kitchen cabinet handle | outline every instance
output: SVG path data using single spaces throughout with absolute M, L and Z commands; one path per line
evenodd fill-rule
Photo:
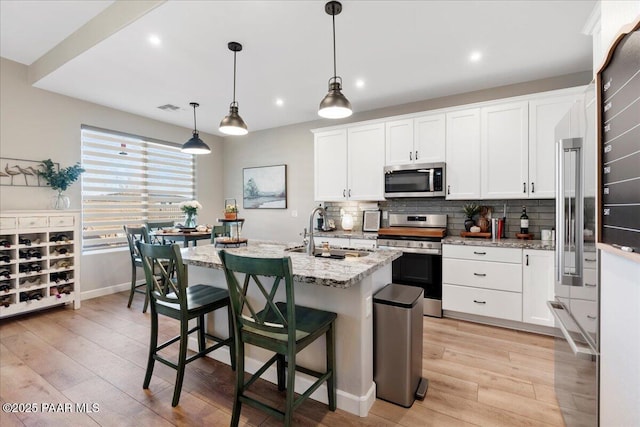
M 533 181 L 531 184 L 531 193 L 534 193 L 535 191 L 535 184 Z
M 412 156 L 412 152 L 410 150 L 409 155 L 410 160 L 413 160 Z
M 588 315 L 586 317 L 591 320 L 595 320 L 597 318 L 596 316 Z
M 450 195 L 450 185 L 448 185 L 447 188 L 447 194 Z
M 415 160 L 418 160 L 419 159 L 418 155 L 418 151 L 416 149 L 415 154 Z
M 480 252 L 474 251 L 473 253 L 477 255 L 486 255 L 486 252 Z
M 597 259 L 585 258 L 585 261 L 588 262 L 595 262 L 596 260 Z
M 486 277 L 486 274 L 484 273 L 474 273 L 476 272 L 472 273 L 476 276 L 481 277 Z
M 596 284 L 586 283 L 585 281 L 585 287 L 595 287 L 597 286 Z
M 525 263 L 526 266 L 530 265 L 529 264 L 529 257 L 528 253 L 525 257 L 526 262 Z
M 346 189 L 343 189 L 343 197 L 347 198 L 346 197 Z
M 523 193 L 526 193 L 526 182 L 523 182 Z
M 349 189 L 348 192 L 348 196 L 351 197 L 351 189 Z
M 479 301 L 474 299 L 473 302 L 479 304 L 486 304 L 486 301 Z

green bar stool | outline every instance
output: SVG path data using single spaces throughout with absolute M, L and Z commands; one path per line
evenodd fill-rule
M 145 294 L 145 301 L 143 309 L 143 313 L 146 313 L 148 305 L 148 298 L 146 290 L 146 283 L 136 285 L 137 277 L 137 268 L 143 268 L 141 257 L 136 242 L 141 241 L 145 243 L 150 243 L 148 228 L 144 224 L 140 227 L 130 227 L 125 225 L 123 226 L 127 239 L 130 252 L 132 272 L 131 275 L 131 282 L 130 293 L 127 307 L 131 306 L 135 292 Z
M 143 388 L 148 389 L 156 360 L 176 370 L 177 374 L 172 403 L 173 407 L 178 406 L 186 364 L 223 346 L 229 346 L 230 350 L 232 370 L 236 368 L 235 353 L 232 349 L 233 337 L 232 316 L 228 290 L 202 284 L 187 286 L 187 272 L 181 256 L 179 245 L 155 245 L 138 242 L 146 277 L 148 294 L 150 299 L 151 321 L 150 348 Z M 205 315 L 219 309 L 226 309 L 229 321 L 229 338 L 221 338 L 205 332 Z M 180 321 L 180 335 L 158 345 L 158 314 L 167 316 Z M 170 345 L 179 341 L 179 353 L 177 363 L 160 356 L 158 352 Z M 191 357 L 187 357 L 188 336 L 194 332 L 198 332 L 198 352 Z M 197 319 L 197 325 L 189 329 L 190 319 Z M 206 338 L 216 343 L 206 348 Z
M 231 425 L 239 425 L 241 406 L 245 403 L 284 420 L 285 426 L 292 426 L 292 412 L 325 381 L 327 382 L 329 409 L 334 412 L 336 408 L 335 349 L 335 326 L 336 313 L 295 305 L 294 288 L 290 258 L 257 258 L 237 256 L 223 250 L 218 254 L 223 264 L 232 307 L 237 369 L 235 395 Z M 247 394 L 247 389 L 276 362 L 278 390 L 287 390 L 285 410 L 283 411 Z M 326 341 L 326 372 L 319 372 L 297 365 L 296 354 L 324 334 Z M 245 343 L 266 349 L 276 353 L 245 382 L 244 364 Z M 294 389 L 296 371 L 315 377 L 316 381 L 296 399 Z M 276 302 L 275 298 L 278 288 L 284 282 L 285 301 Z M 249 289 L 258 290 L 247 297 Z M 264 285 L 262 280 L 269 281 L 273 278 L 272 283 Z

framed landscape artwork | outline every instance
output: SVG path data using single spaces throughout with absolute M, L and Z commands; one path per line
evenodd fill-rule
M 286 165 L 277 165 L 273 166 L 269 166 L 246 168 L 243 169 L 243 208 L 248 209 L 286 209 Z

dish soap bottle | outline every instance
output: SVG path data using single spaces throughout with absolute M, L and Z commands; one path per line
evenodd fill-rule
M 520 233 L 523 234 L 528 234 L 529 223 L 529 219 L 527 214 L 526 212 L 526 208 L 527 207 L 523 206 L 522 213 L 520 217 Z

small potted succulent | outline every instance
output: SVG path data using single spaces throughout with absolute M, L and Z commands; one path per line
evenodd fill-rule
M 464 223 L 465 231 L 469 232 L 471 228 L 475 225 L 473 218 L 473 216 L 479 213 L 480 207 L 474 203 L 470 203 L 463 205 L 463 210 L 466 216 Z
M 227 204 L 224 211 L 225 219 L 232 220 L 233 220 L 237 219 L 237 215 L 238 211 L 237 206 L 234 204 Z

